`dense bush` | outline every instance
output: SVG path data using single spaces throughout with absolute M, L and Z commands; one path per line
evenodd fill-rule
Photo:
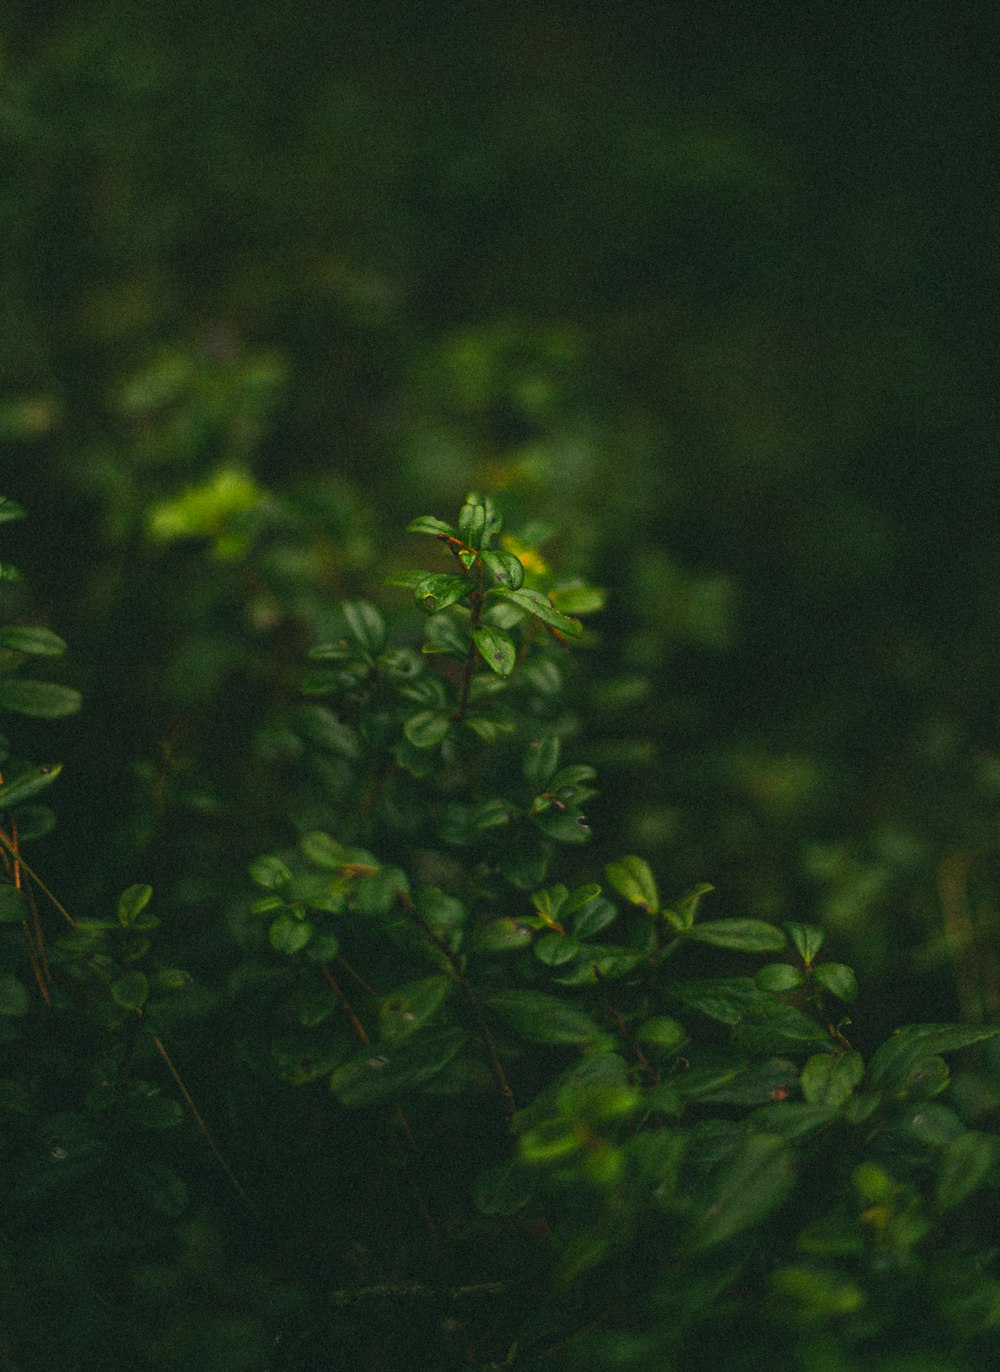
M 3 1153 L 2 1357 L 11 1367 L 81 1369 L 104 1364 L 245 1372 L 330 1368 L 792 1368 L 810 1372 L 972 1372 L 1000 1353 L 1000 1271 L 995 1246 L 1000 1159 L 989 1119 L 996 1096 L 987 1025 L 907 1024 L 880 1042 L 853 970 L 824 956 L 824 928 L 805 920 L 727 914 L 727 895 L 701 883 L 663 899 L 648 862 L 631 854 L 588 868 L 589 804 L 597 799 L 586 726 L 568 705 L 571 652 L 603 593 L 553 570 L 552 529 L 535 522 L 508 533 L 492 499 L 470 494 L 455 525 L 424 515 L 408 531 L 434 540 L 431 570 L 401 570 L 398 552 L 358 557 L 412 597 L 411 613 L 381 612 L 374 578 L 334 614 L 293 575 L 276 601 L 289 523 L 251 484 L 223 483 L 157 506 L 153 528 L 212 540 L 222 569 L 208 595 L 253 597 L 259 624 L 323 631 L 307 670 L 290 672 L 287 635 L 261 660 L 231 630 L 227 661 L 259 684 L 247 738 L 227 734 L 240 784 L 210 794 L 170 768 L 140 770 L 146 808 L 91 861 L 145 854 L 158 865 L 157 886 L 133 881 L 110 908 L 51 889 L 34 845 L 52 829 L 47 790 L 60 770 L 3 753 L 0 1143 Z M 0 633 L 0 705 L 33 729 L 80 706 L 72 687 L 20 675 L 27 660 L 58 656 L 66 645 L 20 600 Z M 238 882 L 218 846 L 243 816 L 253 841 L 269 826 L 268 850 Z M 179 712 L 209 707 L 179 676 L 173 688 Z M 221 785 L 226 750 L 197 764 Z

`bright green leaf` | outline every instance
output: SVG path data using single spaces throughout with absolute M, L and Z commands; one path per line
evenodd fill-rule
M 759 988 L 775 993 L 787 992 L 804 985 L 806 979 L 802 971 L 786 963 L 772 963 L 762 968 L 755 974 L 754 981 Z
M 59 656 L 65 652 L 67 645 L 58 635 L 44 628 L 31 626 L 8 626 L 0 628 L 0 648 L 22 653 L 43 656 Z
M 252 861 L 248 870 L 250 878 L 256 885 L 268 890 L 279 890 L 291 880 L 292 873 L 288 866 L 279 858 L 269 855 L 264 855 Z
M 12 778 L 5 781 L 0 787 L 0 810 L 11 809 L 29 799 L 49 786 L 58 776 L 62 769 L 62 764 L 49 764 L 35 767 Z
M 582 626 L 580 622 L 557 611 L 548 598 L 539 591 L 522 587 L 517 590 L 508 590 L 501 588 L 493 588 L 487 593 L 493 596 L 503 597 L 505 603 L 510 603 L 538 619 L 546 626 L 570 637 L 579 637 L 582 633 Z
M 273 921 L 269 930 L 269 940 L 272 947 L 278 952 L 292 957 L 303 949 L 313 936 L 314 927 L 309 921 L 299 920 L 290 914 L 281 914 Z
M 60 718 L 76 713 L 81 708 L 82 698 L 78 691 L 58 684 L 18 678 L 0 679 L 0 708 L 36 718 Z
M 433 516 L 420 516 L 411 521 L 406 527 L 406 532 L 426 534 L 434 536 L 457 537 L 457 530 L 449 524 Z
M 658 890 L 650 868 L 643 859 L 635 856 L 627 856 L 608 865 L 606 871 L 609 881 L 626 900 L 651 914 L 655 914 L 660 910 Z
M 153 896 L 153 886 L 146 884 L 135 884 L 126 889 L 119 898 L 117 909 L 118 920 L 123 927 L 133 926 L 141 912 L 146 908 Z
M 795 922 L 786 922 L 784 926 L 789 938 L 805 964 L 811 966 L 822 946 L 825 939 L 825 931 L 814 925 Z

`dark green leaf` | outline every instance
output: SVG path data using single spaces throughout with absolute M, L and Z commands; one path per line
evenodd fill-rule
M 825 1029 L 796 1007 L 782 1003 L 767 995 L 762 1002 L 749 1006 L 736 1027 L 736 1040 L 751 1054 L 765 1054 L 803 1051 L 807 1047 L 826 1045 L 830 1039 Z
M 18 678 L 0 679 L 0 708 L 36 718 L 61 718 L 75 713 L 81 708 L 82 698 L 77 690 L 57 684 Z
M 485 506 L 478 500 L 469 497 L 460 512 L 458 526 L 460 535 L 469 548 L 478 549 L 483 540 L 487 522 L 487 512 Z
M 373 658 L 380 654 L 386 643 L 386 627 L 382 616 L 376 607 L 366 600 L 343 602 L 341 608 L 347 622 L 350 635 L 363 651 Z
M 555 967 L 560 966 L 572 960 L 580 951 L 580 941 L 571 935 L 561 935 L 557 933 L 547 933 L 537 940 L 534 946 L 535 956 L 545 965 Z
M 671 908 L 664 909 L 663 913 L 665 917 L 678 931 L 685 932 L 692 928 L 702 899 L 707 895 L 713 893 L 715 888 L 710 883 L 700 883 L 674 903 Z
M 590 826 L 584 815 L 575 812 L 550 808 L 532 816 L 534 824 L 548 837 L 560 843 L 579 844 L 588 841 L 590 837 Z
M 839 1055 L 824 1053 L 814 1055 L 807 1060 L 800 1075 L 800 1083 L 804 1099 L 807 1103 L 837 1110 L 844 1106 L 864 1077 L 864 1064 L 859 1054 L 852 1051 Z
M 874 1054 L 869 1064 L 869 1076 L 872 1088 L 893 1091 L 908 1085 L 911 1074 L 927 1059 L 943 1054 L 962 1050 L 1000 1035 L 1000 1027 L 984 1027 L 938 1024 L 919 1024 L 899 1028 Z
M 941 1158 L 936 1185 L 936 1200 L 939 1210 L 945 1211 L 958 1205 L 990 1179 L 997 1156 L 997 1145 L 994 1137 L 977 1131 L 966 1131 L 947 1145 Z
M 473 938 L 473 946 L 476 951 L 491 953 L 514 951 L 531 944 L 535 933 L 530 927 L 511 917 L 507 916 L 499 918 L 477 926 Z
M 437 1011 L 455 984 L 449 976 L 437 975 L 406 983 L 391 992 L 383 999 L 380 1009 L 381 1036 L 386 1041 L 395 1041 L 406 1037 L 426 1023 Z
M 167 1216 L 177 1216 L 185 1210 L 188 1204 L 188 1192 L 185 1182 L 173 1169 L 155 1160 L 128 1160 L 124 1170 L 125 1179 L 137 1195 L 153 1209 Z
M 791 1159 L 783 1139 L 773 1133 L 751 1133 L 743 1141 L 739 1149 L 708 1186 L 690 1237 L 690 1246 L 698 1252 L 729 1240 L 739 1233 L 761 1222 L 782 1204 L 791 1191 L 794 1181 Z
M 492 578 L 500 585 L 513 590 L 521 589 L 524 581 L 524 567 L 518 558 L 510 553 L 482 552 L 482 560 Z
M 855 974 L 851 968 L 841 963 L 824 963 L 814 968 L 813 975 L 815 982 L 844 1002 L 854 1002 L 858 997 L 859 992 Z
M 141 1008 L 146 1002 L 149 992 L 149 984 L 145 975 L 141 972 L 133 970 L 123 974 L 114 981 L 111 987 L 112 996 L 117 1004 L 123 1008 L 133 1010 Z
M 29 918 L 30 908 L 23 890 L 5 882 L 0 884 L 0 924 L 18 924 Z
M 8 626 L 0 628 L 0 648 L 17 652 L 42 656 L 57 656 L 65 653 L 67 645 L 59 636 L 44 628 L 29 626 Z
M 579 938 L 588 938 L 605 928 L 617 918 L 619 912 L 611 902 L 602 896 L 598 896 L 582 908 L 573 918 L 573 931 Z
M 10 809 L 16 807 L 48 787 L 58 776 L 62 769 L 62 764 L 50 764 L 36 767 L 19 774 L 0 785 L 0 810 Z
M 557 770 L 562 745 L 557 735 L 549 734 L 541 738 L 533 740 L 525 751 L 522 763 L 523 775 L 533 792 L 543 791 Z
M 772 963 L 762 968 L 755 974 L 754 981 L 759 988 L 774 993 L 786 992 L 804 985 L 806 979 L 802 971 L 786 963 Z
M 473 631 L 473 636 L 478 652 L 486 663 L 498 676 L 505 677 L 512 673 L 516 664 L 516 646 L 512 638 L 504 630 L 485 625 Z
M 449 731 L 452 722 L 449 715 L 438 711 L 425 710 L 409 717 L 405 722 L 403 728 L 406 739 L 415 747 L 419 749 L 432 748 L 441 742 Z
M 522 1037 L 531 1042 L 546 1044 L 577 1044 L 600 1041 L 606 1036 L 586 1012 L 563 1000 L 545 993 L 531 990 L 511 990 L 494 993 L 485 1000 L 486 1007 Z
M 481 1213 L 488 1215 L 511 1216 L 530 1202 L 534 1193 L 535 1182 L 533 1174 L 519 1159 L 515 1158 L 487 1169 L 479 1174 L 474 1185 L 474 1202 Z
M 354 761 L 360 756 L 361 742 L 356 730 L 339 720 L 336 714 L 322 706 L 306 705 L 297 710 L 294 719 L 295 731 L 308 742 L 333 754 Z
M 793 945 L 807 966 L 811 966 L 822 946 L 825 939 L 825 932 L 817 926 L 795 922 L 785 922 L 784 927 Z
M 748 918 L 744 919 L 720 919 L 693 926 L 686 932 L 686 938 L 719 947 L 746 952 L 771 952 L 783 949 L 786 943 L 784 934 L 776 927 L 763 921 Z
M 656 914 L 660 909 L 658 892 L 654 877 L 648 865 L 642 858 L 635 856 L 627 856 L 608 865 L 606 871 L 609 881 L 626 900 L 651 914 Z
M 368 1046 L 345 1065 L 336 1069 L 329 1080 L 331 1089 L 344 1106 L 355 1108 L 392 1101 L 401 1095 L 424 1086 L 440 1073 L 462 1049 L 468 1040 L 466 1031 L 459 1028 L 430 1028 L 395 1043 Z
M 9 1017 L 18 1017 L 27 1014 L 30 1005 L 28 993 L 22 983 L 12 974 L 8 972 L 0 971 L 0 1016 Z
M 712 1018 L 731 1025 L 737 1024 L 751 1006 L 759 1005 L 765 1001 L 771 1003 L 771 997 L 759 990 L 751 978 L 714 978 L 682 982 L 669 987 L 669 994 L 681 1003 L 695 1009 Z

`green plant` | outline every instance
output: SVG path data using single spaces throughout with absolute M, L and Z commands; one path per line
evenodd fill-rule
M 664 903 L 647 863 L 631 855 L 607 865 L 605 886 L 554 872 L 563 845 L 584 844 L 594 769 L 561 755 L 576 739 L 561 693 L 565 645 L 583 632 L 574 615 L 600 607 L 599 593 L 539 576 L 534 532 L 506 540 L 495 504 L 472 494 L 454 526 L 423 516 L 408 531 L 436 538 L 451 559 L 451 570 L 394 574 L 428 619 L 421 652 L 392 642 L 380 611 L 364 600 L 344 604 L 344 637 L 314 649 L 305 693 L 336 705 L 308 704 L 315 790 L 295 846 L 256 860 L 251 869 L 269 945 L 285 962 L 266 977 L 284 1030 L 269 1048 L 279 1076 L 370 1122 L 363 1167 L 405 1172 L 413 1194 L 405 1217 L 372 1209 L 366 1280 L 340 1286 L 325 1331 L 335 1347 L 368 1306 L 374 1316 L 423 1305 L 425 1321 L 386 1327 L 382 1356 L 420 1366 L 737 1367 L 861 1368 L 874 1355 L 908 1349 L 928 1367 L 972 1366 L 998 1343 L 1000 1288 L 989 1225 L 1000 1177 L 995 1141 L 941 1099 L 950 1084 L 945 1056 L 995 1037 L 992 1026 L 908 1025 L 870 1053 L 856 1049 L 846 1009 L 859 995 L 852 969 L 820 958 L 824 932 L 810 923 L 704 917 L 705 884 Z M 387 1121 L 392 1139 L 382 1151 L 378 1118 Z
M 454 526 L 426 515 L 408 527 L 439 545 L 438 569 L 391 573 L 415 608 L 396 623 L 368 599 L 343 603 L 339 634 L 313 649 L 301 700 L 275 728 L 299 739 L 300 775 L 277 788 L 287 840 L 249 868 L 259 895 L 245 904 L 227 965 L 190 977 L 174 954 L 184 942 L 145 882 L 128 886 L 113 910 L 70 911 L 20 849 L 44 818 L 33 797 L 55 772 L 11 762 L 0 785 L 4 980 L 0 985 L 0 1145 L 3 1149 L 0 1354 L 15 1365 L 74 1371 L 108 1352 L 135 1367 L 293 1372 L 337 1366 L 445 1369 L 786 1367 L 804 1372 L 973 1372 L 1000 1352 L 1000 1264 L 995 1245 L 1000 1159 L 989 1115 L 992 1025 L 911 1024 L 872 1044 L 854 971 L 822 956 L 826 934 L 816 923 L 708 915 L 717 898 L 704 882 L 665 900 L 648 862 L 631 853 L 587 871 L 587 804 L 596 794 L 582 726 L 567 705 L 568 646 L 587 639 L 581 619 L 603 605 L 599 590 L 557 577 L 539 525 L 507 534 L 492 499 L 471 494 Z M 16 625 L 5 641 L 9 674 L 48 632 Z M 983 1052 L 951 1085 L 948 1056 Z M 45 902 L 66 928 L 42 939 Z

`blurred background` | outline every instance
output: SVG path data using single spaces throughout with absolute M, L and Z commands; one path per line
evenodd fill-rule
M 250 857 L 280 837 L 280 713 L 294 697 L 305 654 L 347 594 L 406 610 L 384 575 L 416 558 L 401 530 L 419 512 L 451 518 L 470 487 L 496 492 L 509 517 L 553 522 L 552 560 L 609 590 L 576 662 L 573 702 L 588 724 L 577 756 L 601 767 L 587 871 L 625 850 L 645 853 L 667 891 L 712 880 L 716 914 L 819 920 L 868 990 L 864 1037 L 907 1019 L 989 1018 L 1000 1010 L 995 963 L 1000 785 L 995 331 L 997 42 L 990 4 L 725 5 L 708 0 L 524 0 L 501 4 L 281 3 L 8 0 L 0 25 L 0 490 L 28 508 L 30 519 L 5 529 L 3 556 L 26 573 L 7 610 L 55 628 L 72 646 L 60 670 L 86 694 L 81 716 L 19 733 L 26 755 L 63 759 L 56 835 L 38 840 L 36 863 L 77 908 L 97 909 L 132 880 L 153 881 L 207 962 Z

